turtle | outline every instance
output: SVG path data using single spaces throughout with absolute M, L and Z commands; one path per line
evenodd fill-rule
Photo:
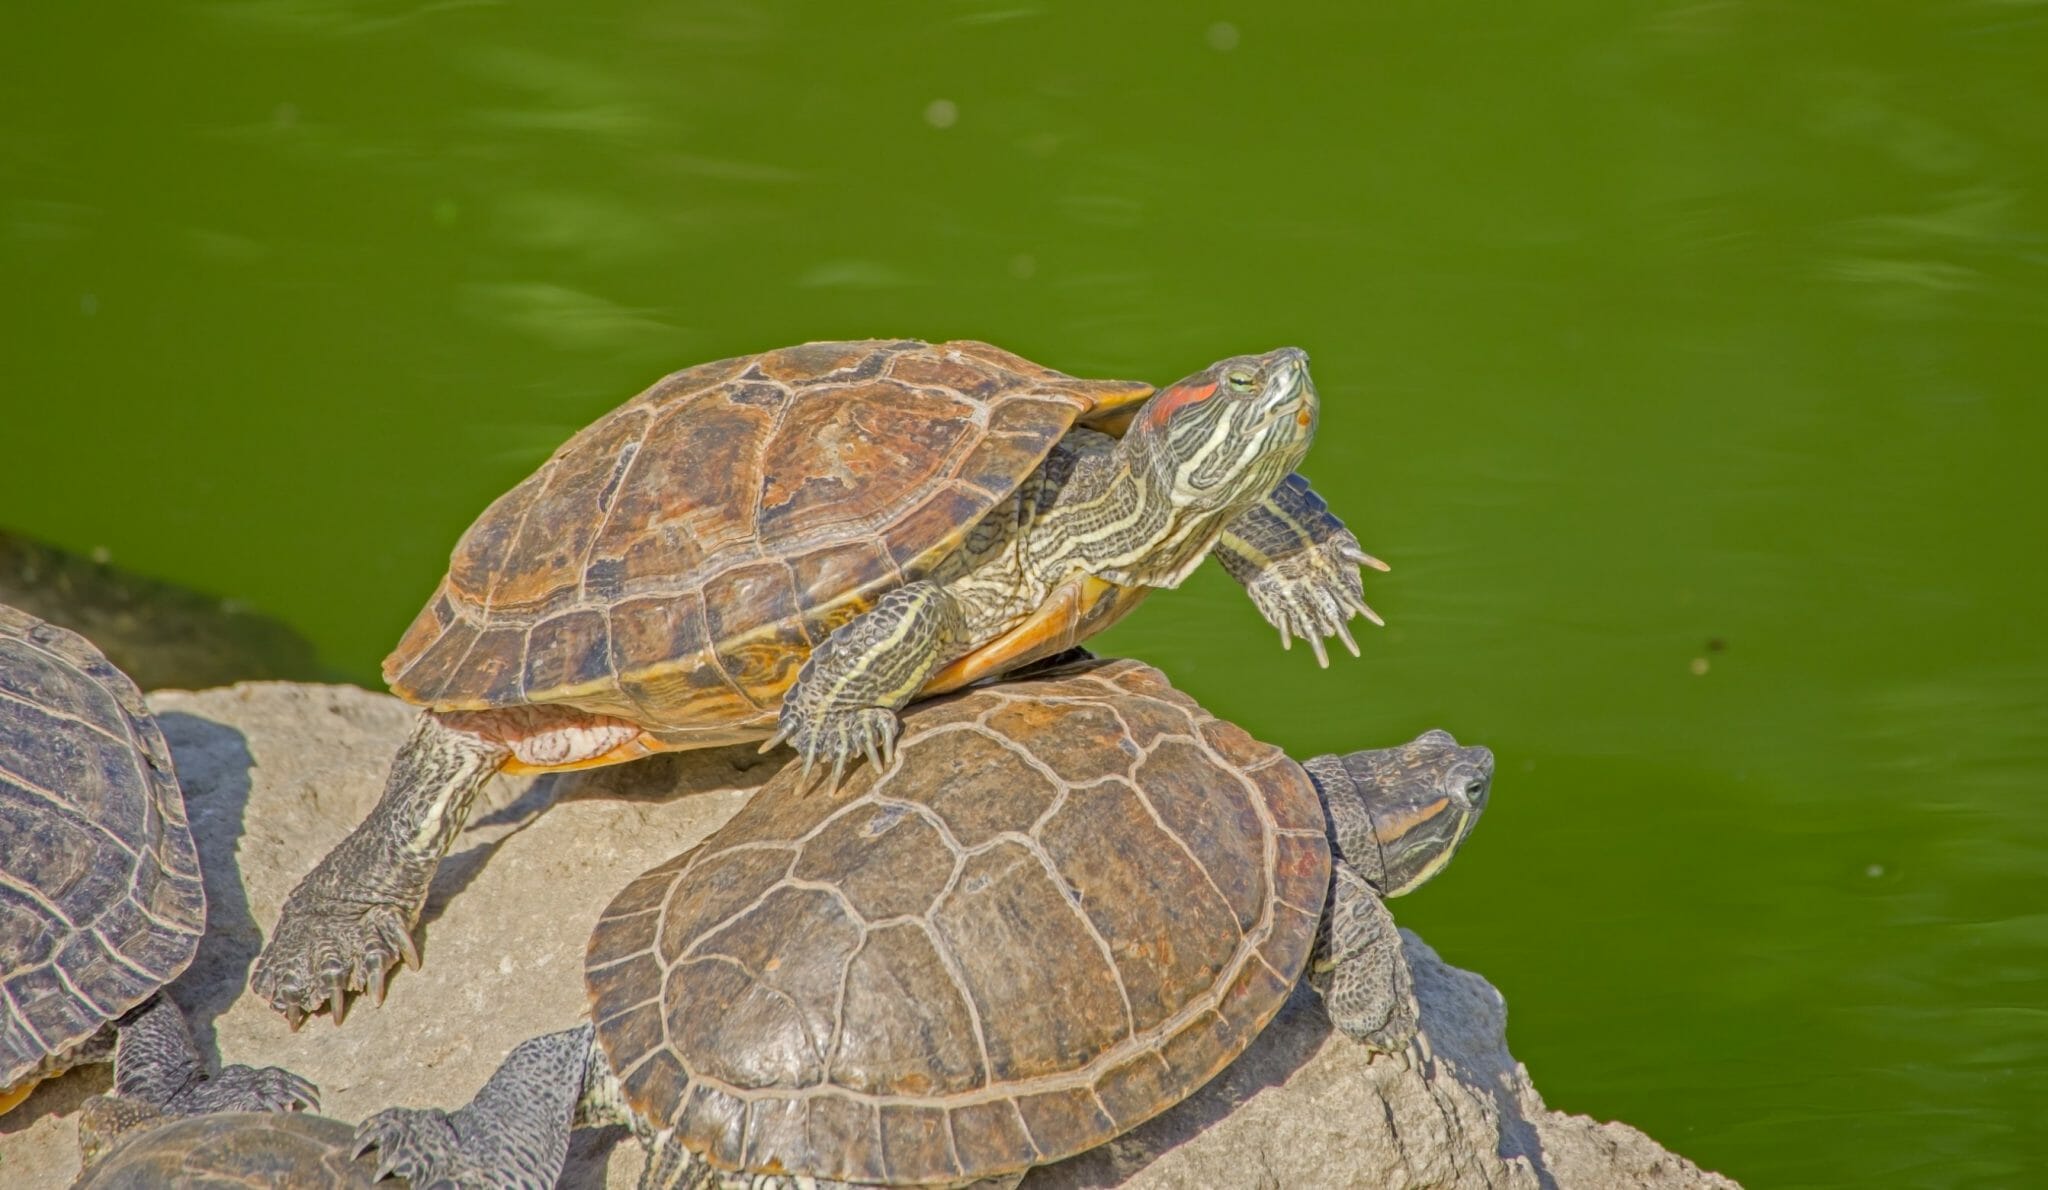
M 252 972 L 251 988 L 296 1027 L 324 1007 L 339 1025 L 353 991 L 381 1000 L 391 971 L 420 961 L 412 935 L 433 873 L 481 784 L 494 773 L 553 771 L 613 763 L 664 750 L 786 738 L 805 764 L 829 763 L 834 786 L 853 759 L 886 760 L 903 704 L 1052 656 L 1128 612 L 1151 588 L 1175 586 L 1213 552 L 1288 643 L 1301 636 L 1327 666 L 1326 638 L 1359 651 L 1345 624 L 1356 615 L 1380 622 L 1362 598 L 1361 566 L 1381 568 L 1294 468 L 1309 446 L 1320 408 L 1304 351 L 1291 347 L 1223 360 L 1159 392 L 1143 382 L 1078 379 L 978 342 L 820 342 L 702 365 L 671 375 L 570 438 L 538 471 L 492 504 L 460 539 L 441 584 L 383 666 L 392 691 L 425 709 L 395 757 L 379 804 L 292 891 Z
M 551 1186 L 573 1121 L 630 1123 L 652 1150 L 642 1186 L 1011 1185 L 1028 1169 L 1098 1146 L 1189 1095 L 1246 1048 L 1307 974 L 1339 1030 L 1377 1055 L 1420 1050 L 1412 980 L 1384 902 L 1440 872 L 1473 827 L 1490 794 L 1492 754 L 1435 729 L 1402 746 L 1296 761 L 1206 711 L 1142 662 L 1122 660 L 1065 667 L 910 708 L 894 759 L 858 771 L 839 797 L 807 794 L 790 765 L 705 842 L 632 880 L 601 915 L 585 952 L 590 1022 L 523 1043 L 475 1103 L 454 1112 L 395 1108 L 364 1120 L 358 1138 L 387 1171 L 506 1185 Z
M 73 1190 L 155 1190 L 174 1186 L 182 1190 L 383 1190 L 403 1190 L 408 1180 L 381 1180 L 374 1161 L 357 1155 L 356 1126 L 332 1118 L 299 1112 L 231 1112 L 173 1118 L 151 1109 L 138 1109 L 127 1101 L 103 1097 L 88 1102 L 81 1114 L 80 1139 L 84 1166 Z
M 221 1110 L 285 1110 L 318 1102 L 313 1085 L 281 1068 L 230 1066 L 210 1075 L 180 1010 L 161 990 L 193 961 L 204 928 L 205 896 L 197 851 L 167 745 L 137 686 L 83 636 L 0 604 L 0 1112 L 18 1105 L 39 1082 L 78 1065 L 112 1060 L 117 1091 L 175 1115 Z

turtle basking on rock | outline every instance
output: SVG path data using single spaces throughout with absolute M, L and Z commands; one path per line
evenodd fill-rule
M 1305 975 L 1318 987 L 1337 1030 L 1376 1051 L 1400 1052 L 1417 1037 L 1412 983 L 1385 903 L 1438 873 L 1471 829 L 1489 796 L 1492 755 L 1434 730 L 1402 746 L 1297 762 L 1202 709 L 1146 665 L 1120 661 L 1067 667 L 910 708 L 893 760 L 857 771 L 839 796 L 809 792 L 792 765 L 701 845 L 631 881 L 600 918 L 585 956 L 592 1023 L 521 1044 L 474 1104 L 452 1113 L 395 1108 L 364 1121 L 358 1137 L 388 1171 L 509 1186 L 552 1186 L 574 1122 L 629 1122 L 651 1147 L 644 1186 L 1012 1185 L 1025 1170 L 1096 1147 L 1190 1095 L 1246 1048 Z
M 181 1013 L 160 991 L 191 963 L 205 925 L 205 897 L 197 853 L 167 745 L 136 686 L 85 638 L 0 604 L 0 1112 L 17 1105 L 42 1081 L 77 1065 L 112 1060 L 116 1092 L 171 1114 L 298 1108 L 316 1101 L 312 1085 L 282 1069 L 232 1066 L 210 1076 Z
M 838 778 L 850 763 L 888 759 L 904 704 L 1059 653 L 1215 555 L 1286 641 L 1339 639 L 1357 653 L 1345 623 L 1364 615 L 1360 566 L 1379 566 L 1294 470 L 1311 442 L 1319 407 L 1304 353 L 1294 347 L 1224 360 L 1160 392 L 1141 382 L 1077 379 L 976 342 L 823 342 L 703 365 L 672 375 L 583 430 L 475 521 L 456 547 L 447 576 L 384 666 L 393 691 L 426 709 L 395 759 L 379 806 L 294 889 L 252 973 L 251 988 L 296 1025 L 325 1005 L 339 1023 L 350 991 L 381 995 L 392 969 L 419 959 L 411 936 L 433 874 L 479 788 L 494 772 L 563 770 L 613 763 L 652 753 L 773 736 Z
M 357 1154 L 354 1126 L 331 1118 L 294 1112 L 228 1112 L 189 1117 L 169 1117 L 117 1098 L 89 1100 L 80 1117 L 80 1146 L 84 1167 L 72 1190 L 275 1190 L 404 1190 L 406 1179 L 383 1180 L 374 1160 Z

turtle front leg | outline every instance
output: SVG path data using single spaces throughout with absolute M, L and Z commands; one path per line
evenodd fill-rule
M 1356 615 L 1383 626 L 1383 620 L 1364 602 L 1361 565 L 1385 572 L 1387 565 L 1364 551 L 1357 540 L 1299 474 L 1291 474 L 1261 502 L 1229 521 L 1214 551 L 1221 565 L 1244 587 L 1263 616 L 1280 631 L 1284 649 L 1298 636 L 1309 643 L 1320 665 L 1328 667 L 1325 639 L 1336 636 L 1355 657 L 1360 651 L 1345 624 Z
M 114 1055 L 114 1095 L 172 1115 L 191 1115 L 229 1111 L 279 1111 L 318 1108 L 318 1091 L 308 1080 L 279 1067 L 228 1066 L 211 1076 L 181 1011 L 161 992 L 119 1020 Z
M 864 755 L 879 768 L 891 756 L 899 726 L 896 710 L 909 702 L 939 668 L 969 643 L 966 612 L 952 594 L 933 582 L 919 581 L 887 593 L 874 608 L 838 628 L 807 659 L 783 702 L 777 732 L 763 751 L 786 739 L 803 758 L 806 775 L 815 764 L 830 763 L 833 788 L 849 763 Z
M 1335 875 L 1330 904 L 1309 973 L 1312 985 L 1320 992 L 1336 1028 L 1376 1053 L 1401 1054 L 1417 1036 L 1419 1012 L 1410 971 L 1403 955 L 1398 930 L 1383 901 L 1365 878 L 1341 859 L 1335 863 Z
M 286 899 L 277 925 L 251 971 L 250 988 L 286 1017 L 294 1029 L 325 1003 L 337 1024 L 344 1018 L 347 992 L 367 990 L 381 1003 L 386 979 L 401 961 L 420 965 L 411 930 L 423 907 L 435 869 L 465 819 L 476 792 L 512 753 L 508 743 L 482 732 L 452 727 L 449 718 L 427 711 L 395 757 L 383 795 L 370 815 L 314 867 Z
M 556 1184 L 564 1168 L 573 1124 L 616 1122 L 616 1113 L 589 1110 L 583 1102 L 594 1095 L 607 1104 L 616 1100 L 616 1088 L 602 1054 L 593 1043 L 593 1028 L 587 1024 L 520 1043 L 466 1107 L 449 1113 L 436 1109 L 389 1109 L 365 1119 L 356 1129 L 356 1156 L 372 1148 L 379 1149 L 377 1180 L 396 1174 L 409 1178 L 413 1185 L 546 1190 Z

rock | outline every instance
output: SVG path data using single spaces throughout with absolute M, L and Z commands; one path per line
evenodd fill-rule
M 316 1017 L 298 1035 L 245 991 L 248 970 L 290 887 L 375 803 L 388 762 L 415 712 L 397 700 L 348 687 L 256 683 L 196 693 L 163 691 L 149 697 L 172 747 L 207 876 L 209 932 L 193 965 L 169 990 L 190 1015 L 201 1045 L 226 1062 L 288 1066 L 321 1085 L 323 1113 L 352 1122 L 389 1105 L 454 1107 L 467 1100 L 517 1041 L 576 1023 L 584 1008 L 580 956 L 591 924 L 622 882 L 714 831 L 779 765 L 747 746 L 672 755 L 586 773 L 492 781 L 438 876 L 426 911 L 424 970 L 399 973 L 382 1008 L 358 1001 L 342 1028 Z M 1433 1056 L 1413 1070 L 1385 1058 L 1375 1063 L 1331 1030 L 1313 994 L 1302 990 L 1246 1054 L 1192 1098 L 1106 1147 L 1031 1174 L 1027 1190 L 1106 1187 L 1734 1186 L 1667 1152 L 1635 1129 L 1550 1111 L 1505 1046 L 1505 1004 L 1482 977 L 1446 966 L 1420 939 L 1404 934 Z M 0 1183 L 59 1187 L 75 1176 L 77 1105 L 109 1083 L 104 1066 L 53 1080 L 0 1122 Z M 622 1128 L 577 1133 L 565 1187 L 633 1187 L 643 1158 Z

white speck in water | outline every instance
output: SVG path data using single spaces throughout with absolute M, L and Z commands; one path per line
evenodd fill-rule
M 1885 869 L 1882 864 L 1872 863 L 1865 868 L 1865 875 L 1869 878 L 1875 879 L 1882 877 L 1885 873 Z
M 940 98 L 929 102 L 924 111 L 924 118 L 928 124 L 937 129 L 946 129 L 955 125 L 959 115 L 957 105 L 949 99 Z
M 1220 21 L 1210 25 L 1205 33 L 1209 46 L 1218 51 L 1227 52 L 1236 48 L 1240 40 L 1240 31 L 1232 22 Z
M 87 317 L 93 317 L 98 313 L 99 303 L 96 294 L 87 293 L 82 295 L 80 299 L 80 309 L 82 314 Z
M 1696 676 L 1702 676 L 1708 673 L 1710 669 L 1710 661 L 1704 657 L 1694 657 L 1690 663 L 1690 672 Z
M 104 565 L 110 562 L 111 554 L 109 548 L 103 545 L 96 545 L 91 550 L 89 556 L 94 563 Z
M 1037 265 L 1034 257 L 1027 253 L 1021 253 L 1012 257 L 1009 263 L 1009 270 L 1013 276 L 1019 279 L 1027 279 L 1035 275 Z

